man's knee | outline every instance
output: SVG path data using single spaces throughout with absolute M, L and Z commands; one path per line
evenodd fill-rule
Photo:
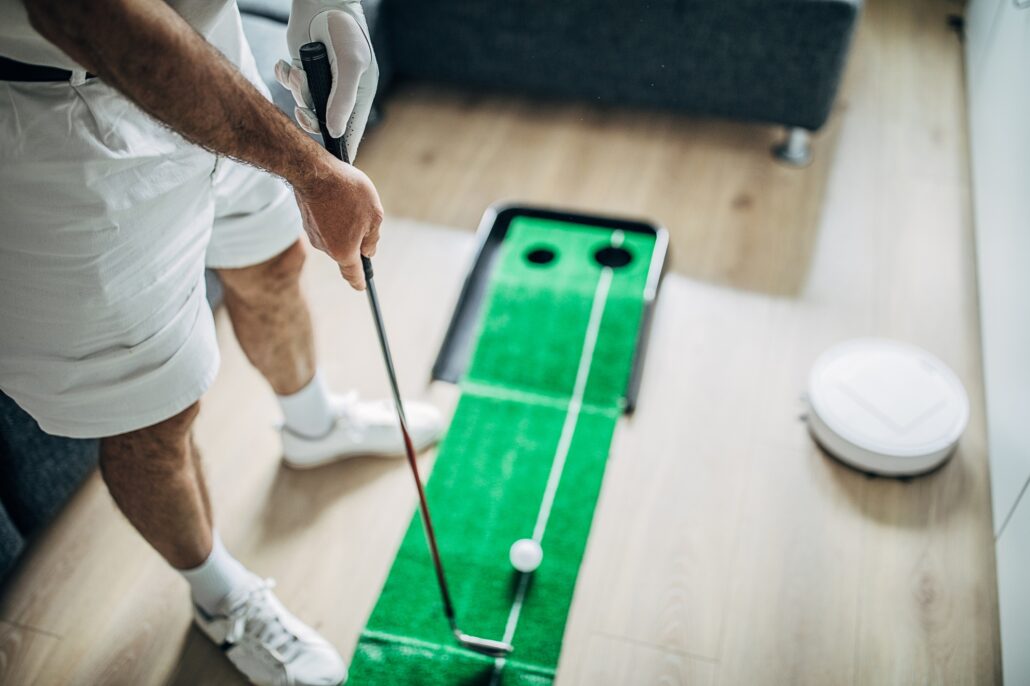
M 143 460 L 174 462 L 189 459 L 189 438 L 192 426 L 199 412 L 199 400 L 179 413 L 156 424 L 123 434 L 101 439 L 100 461 L 102 470 L 106 470 L 112 464 L 122 459 Z
M 259 301 L 282 293 L 297 285 L 306 257 L 306 252 L 303 244 L 299 239 L 281 253 L 262 263 L 244 268 L 219 270 L 219 274 L 227 290 L 231 295 L 248 302 Z

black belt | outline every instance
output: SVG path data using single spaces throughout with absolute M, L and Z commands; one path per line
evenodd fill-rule
M 52 82 L 69 81 L 73 75 L 71 71 L 54 67 L 23 63 L 15 60 L 0 56 L 0 81 L 31 82 Z M 95 78 L 93 74 L 86 73 L 86 79 Z

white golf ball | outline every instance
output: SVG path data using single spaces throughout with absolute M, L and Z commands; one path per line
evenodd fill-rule
M 512 566 L 520 572 L 527 573 L 535 571 L 539 566 L 542 560 L 543 554 L 542 548 L 535 540 L 529 539 L 519 539 L 511 546 L 509 555 Z

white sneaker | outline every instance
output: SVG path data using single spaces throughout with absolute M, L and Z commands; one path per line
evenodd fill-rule
M 286 610 L 271 591 L 274 582 L 254 576 L 252 584 L 230 595 L 215 614 L 209 614 L 194 603 L 194 618 L 200 629 L 219 646 L 236 667 L 256 686 L 336 686 L 347 680 L 347 666 L 342 657 L 325 639 Z
M 405 449 L 393 403 L 385 401 L 359 402 L 356 392 L 343 396 L 332 396 L 336 422 L 326 435 L 314 438 L 303 436 L 282 427 L 282 438 L 284 461 L 288 466 L 300 469 L 317 467 L 337 460 L 360 455 L 389 457 L 404 456 Z M 416 451 L 420 451 L 437 442 L 444 428 L 441 414 L 431 405 L 408 401 L 404 406 L 410 434 Z

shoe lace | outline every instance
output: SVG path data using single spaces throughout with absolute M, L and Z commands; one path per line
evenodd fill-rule
M 300 646 L 299 638 L 284 626 L 271 601 L 271 590 L 276 586 L 273 579 L 265 579 L 257 584 L 247 595 L 244 601 L 238 605 L 238 610 L 232 613 L 230 628 L 226 640 L 230 643 L 236 643 L 246 636 L 254 639 L 267 649 L 278 661 L 284 664 L 289 662 L 296 656 Z

